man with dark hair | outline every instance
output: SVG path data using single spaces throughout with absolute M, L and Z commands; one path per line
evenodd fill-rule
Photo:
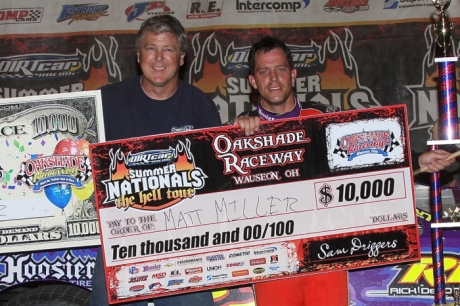
M 258 130 L 261 121 L 289 118 L 340 111 L 337 107 L 309 101 L 307 102 L 300 102 L 297 98 L 293 88 L 297 74 L 297 70 L 293 67 L 291 51 L 282 41 L 274 37 L 266 36 L 252 46 L 249 55 L 249 81 L 253 88 L 258 90 L 260 96 L 256 110 L 242 113 L 235 119 L 234 123 L 240 126 L 248 136 Z
M 241 113 L 234 121 L 234 125 L 239 125 L 246 135 L 252 135 L 258 131 L 261 122 L 271 120 L 292 118 L 339 111 L 339 108 L 314 102 L 300 102 L 297 98 L 293 88 L 297 76 L 297 72 L 292 63 L 292 56 L 288 47 L 280 40 L 270 36 L 266 36 L 252 46 L 249 55 L 249 81 L 253 88 L 257 90 L 260 96 L 256 110 Z M 256 283 L 254 287 L 258 306 L 269 306 L 274 305 L 283 306 L 323 305 L 348 306 L 348 283 L 346 271 L 339 271 L 266 282 Z M 446 166 L 450 164 L 455 160 L 444 161 L 450 154 L 442 149 L 425 153 L 418 159 L 420 166 L 427 165 L 430 172 L 442 170 Z
M 251 135 L 258 131 L 261 121 L 292 118 L 339 111 L 337 107 L 311 102 L 300 102 L 297 98 L 293 88 L 298 71 L 293 67 L 291 51 L 282 41 L 274 37 L 266 36 L 252 46 L 249 55 L 249 83 L 258 91 L 260 96 L 256 110 L 242 113 L 234 120 L 234 124 L 239 125 L 246 135 Z M 331 273 L 327 273 L 260 283 L 254 285 L 256 295 L 257 305 L 266 306 L 274 305 L 281 306 L 314 305 L 348 305 L 347 290 L 348 285 L 346 271 Z
M 106 86 L 101 88 L 106 141 L 195 129 L 212 127 L 221 125 L 220 117 L 214 102 L 200 90 L 189 84 L 179 79 L 179 68 L 183 65 L 187 44 L 186 32 L 178 20 L 170 15 L 161 15 L 149 19 L 143 23 L 137 35 L 136 43 L 137 59 L 143 74 L 118 83 Z M 211 292 L 207 291 L 157 298 L 153 300 L 154 306 L 210 306 L 214 304 Z M 102 251 L 99 247 L 92 282 L 91 306 L 108 306 L 107 290 L 103 267 Z M 122 304 L 119 305 L 142 306 L 150 305 L 149 301 L 142 301 Z

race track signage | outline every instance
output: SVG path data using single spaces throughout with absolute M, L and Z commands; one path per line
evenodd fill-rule
M 114 303 L 255 282 L 294 276 L 416 260 L 420 258 L 410 164 L 406 110 L 404 106 L 388 107 L 292 119 L 264 124 L 259 132 L 252 136 L 246 136 L 236 127 L 224 127 L 128 139 L 90 145 L 92 164 L 110 303 Z

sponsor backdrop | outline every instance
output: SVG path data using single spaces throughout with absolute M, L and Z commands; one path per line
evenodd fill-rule
M 135 59 L 134 37 L 143 20 L 155 15 L 170 14 L 179 19 L 187 29 L 190 46 L 181 76 L 207 93 L 217 103 L 223 121 L 229 120 L 242 111 L 250 108 L 257 97 L 247 81 L 247 52 L 252 43 L 267 34 L 275 35 L 283 39 L 292 49 L 299 74 L 295 86 L 300 100 L 312 100 L 339 106 L 345 111 L 397 104 L 406 104 L 412 149 L 419 152 L 426 149 L 426 141 L 436 134 L 435 124 L 438 118 L 437 71 L 433 49 L 435 38 L 432 24 L 439 18 L 431 0 L 358 0 L 354 1 L 336 0 L 204 0 L 194 1 L 172 0 L 143 2 L 114 0 L 105 2 L 84 1 L 57 1 L 45 0 L 38 3 L 22 0 L 0 2 L 0 98 L 8 98 L 57 93 L 87 91 L 134 76 L 139 73 Z M 447 13 L 453 24 L 451 52 L 457 57 L 460 49 L 460 0 L 452 0 Z M 15 187 L 16 182 L 1 180 L 0 198 L 6 189 Z M 456 76 L 459 81 L 460 64 L 456 63 Z M 405 294 L 401 292 L 387 292 L 393 297 Z M 0 130 L 0 137 L 8 137 Z M 13 169 L 2 169 L 6 173 Z M 432 300 L 424 299 L 429 305 Z

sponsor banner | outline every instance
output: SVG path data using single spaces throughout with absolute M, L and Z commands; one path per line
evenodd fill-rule
M 72 249 L 47 252 L 24 253 L 4 255 L 0 255 L 0 291 L 15 285 L 31 282 L 44 281 L 64 282 L 73 284 L 84 288 L 91 289 L 95 263 L 97 252 L 97 248 L 86 248 L 84 249 Z
M 418 153 L 426 150 L 426 140 L 437 138 L 438 102 L 438 75 L 432 46 L 436 43 L 431 22 L 418 22 L 377 25 L 294 27 L 278 27 L 250 29 L 214 28 L 188 31 L 189 48 L 182 75 L 183 79 L 204 91 L 218 107 L 222 122 L 232 120 L 242 112 L 252 109 L 259 96 L 248 82 L 248 55 L 251 44 L 269 32 L 285 41 L 292 53 L 294 66 L 297 70 L 297 78 L 294 83 L 299 101 L 313 101 L 336 106 L 343 110 L 358 110 L 390 105 L 396 101 L 406 104 L 411 138 L 411 148 Z M 134 43 L 135 31 L 106 33 L 50 34 L 43 36 L 0 37 L 5 50 L 0 58 L 0 98 L 7 98 L 93 90 L 109 83 L 115 83 L 138 74 Z M 460 27 L 453 27 L 452 37 L 460 36 Z M 453 40 L 451 50 L 459 50 L 459 41 Z M 460 61 L 455 68 L 460 75 Z M 30 46 L 25 52 L 22 45 Z M 414 48 L 404 48 L 407 44 Z M 379 64 L 384 59 L 385 65 Z
M 421 306 L 431 306 L 434 302 L 434 287 L 433 262 L 431 244 L 431 214 L 423 210 L 417 209 L 420 237 L 421 261 L 375 268 L 350 271 L 348 275 L 350 292 L 350 303 L 359 306 L 371 305 L 382 306 L 387 305 L 404 306 L 408 305 Z M 445 276 L 445 286 L 446 300 L 448 304 L 454 304 L 455 290 L 458 290 L 460 283 L 460 243 L 458 237 L 458 228 L 443 228 L 443 257 Z M 444 222 L 451 222 L 447 217 Z M 428 186 L 426 192 L 427 196 L 429 192 Z
M 431 0 L 383 0 L 379 1 L 361 0 L 324 0 L 320 1 L 300 0 L 192 0 L 184 2 L 180 0 L 134 1 L 114 0 L 83 4 L 68 0 L 59 1 L 51 0 L 43 0 L 38 7 L 25 0 L 18 0 L 11 4 L 2 3 L 0 10 L 0 26 L 5 26 L 1 35 L 22 35 L 26 33 L 36 34 L 91 32 L 137 31 L 141 23 L 152 16 L 171 15 L 179 19 L 186 29 L 212 27 L 216 29 L 242 27 L 247 29 L 264 27 L 268 24 L 295 27 L 319 26 L 326 24 L 339 25 L 362 24 L 389 24 L 423 19 L 427 23 L 431 23 L 431 17 L 438 12 Z M 459 18 L 459 0 L 453 0 L 448 10 L 450 18 Z
M 94 203 L 94 187 L 92 179 L 92 168 L 89 157 L 89 144 L 104 140 L 100 91 L 88 91 L 82 93 L 53 95 L 6 99 L 0 100 L 0 178 L 3 185 L 0 200 L 0 245 L 3 252 L 14 252 L 41 249 L 52 249 L 100 244 L 97 215 Z
M 393 106 L 363 111 L 341 112 L 328 115 L 271 122 L 263 125 L 258 135 L 246 136 L 236 127 L 225 127 L 121 140 L 90 145 L 96 196 L 103 246 L 110 303 L 188 292 L 192 289 L 207 289 L 340 269 L 345 270 L 361 267 L 417 260 L 419 255 L 405 106 Z M 146 266 L 159 267 L 155 272 L 145 271 Z M 146 272 L 130 276 L 132 270 Z

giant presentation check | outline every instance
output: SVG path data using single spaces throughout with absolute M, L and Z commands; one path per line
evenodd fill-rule
M 149 297 L 153 297 L 310 274 L 416 260 L 420 258 L 411 174 L 406 110 L 403 105 L 361 111 L 345 112 L 279 121 L 263 124 L 259 132 L 247 137 L 236 127 L 224 127 L 128 139 L 90 145 L 91 156 L 110 303 L 115 303 Z

